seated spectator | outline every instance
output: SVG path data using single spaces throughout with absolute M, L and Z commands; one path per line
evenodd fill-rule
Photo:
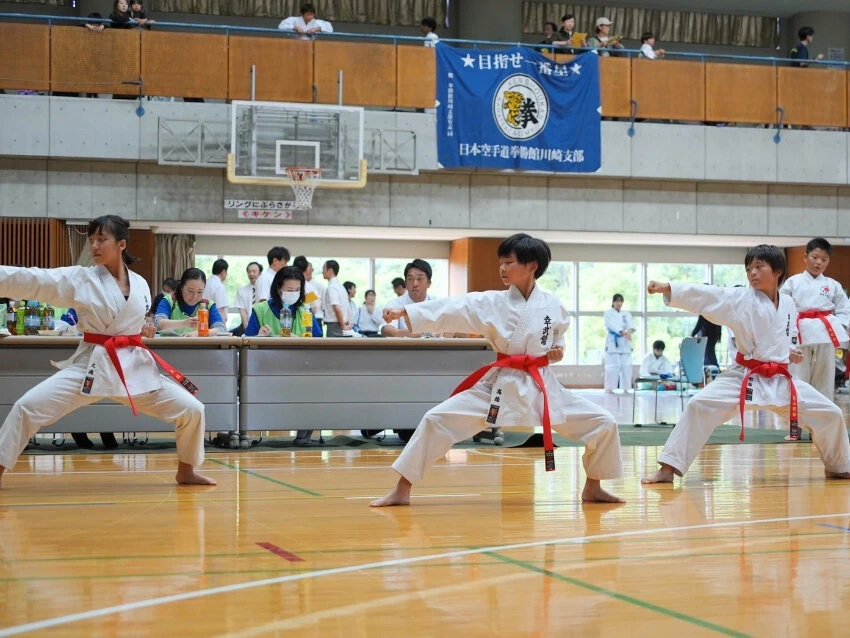
M 315 9 L 312 4 L 306 3 L 300 7 L 301 16 L 292 16 L 285 19 L 279 24 L 278 29 L 282 30 L 293 31 L 298 34 L 302 40 L 310 40 L 315 39 L 317 33 L 333 33 L 332 25 L 328 22 L 321 20 L 315 18 Z
M 606 17 L 599 17 L 596 22 L 596 29 L 595 34 L 587 39 L 587 47 L 598 50 L 598 54 L 602 57 L 606 57 L 611 56 L 610 49 L 623 49 L 624 47 L 620 41 L 622 37 L 611 37 L 611 26 L 614 24 Z
M 130 14 L 128 0 L 114 0 L 113 11 L 110 15 L 111 24 L 112 28 L 123 29 L 133 28 L 139 25 L 132 19 Z
M 431 284 L 432 270 L 430 265 L 427 261 L 420 259 L 415 259 L 406 265 L 405 269 L 406 293 L 392 300 L 387 304 L 386 308 L 402 308 L 413 303 L 417 303 L 431 299 L 427 292 Z M 377 331 L 384 337 L 410 337 L 421 336 L 412 333 L 409 327 L 402 318 L 389 323 L 382 322 Z
M 161 300 L 166 296 L 172 295 L 176 289 L 178 284 L 176 280 L 170 277 L 163 280 L 161 288 L 161 292 L 156 295 L 153 300 L 147 316 L 152 317 L 154 316 Z
M 664 57 L 666 55 L 666 51 L 662 49 L 654 49 L 656 41 L 653 32 L 646 32 L 642 35 L 641 40 L 640 57 L 646 58 L 651 60 Z
M 575 31 L 576 22 L 574 14 L 565 14 L 562 18 L 562 28 L 558 31 L 557 36 L 552 43 L 560 48 L 556 50 L 556 53 L 574 54 L 576 50 L 572 47 L 582 48 L 588 46 L 587 41 L 586 34 L 577 34 Z
M 348 294 L 349 302 L 349 317 L 352 323 L 354 323 L 354 319 L 358 311 L 358 307 L 354 299 L 357 291 L 356 286 L 352 281 L 345 281 L 343 286 Z M 354 326 L 355 332 L 356 330 L 356 326 Z
M 147 17 L 142 4 L 141 0 L 130 0 L 130 17 L 138 23 L 140 27 L 150 30 L 155 21 Z
M 209 311 L 209 324 L 210 334 L 227 334 L 227 329 L 215 304 L 204 298 L 204 292 L 206 284 L 206 277 L 201 269 L 189 268 L 184 272 L 178 285 L 172 296 L 165 296 L 159 303 L 154 318 L 154 324 L 159 332 L 191 336 L 196 336 L 198 324 L 197 313 L 201 303 L 205 303 Z
M 426 17 L 421 22 L 420 27 L 425 36 L 424 47 L 435 48 L 439 41 L 439 37 L 436 33 L 437 25 L 436 20 L 432 17 Z
M 292 334 L 296 336 L 303 336 L 303 318 L 307 312 L 310 312 L 312 337 L 321 337 L 321 329 L 305 300 L 306 288 L 303 272 L 299 268 L 286 266 L 277 272 L 272 282 L 270 294 L 270 299 L 258 303 L 253 306 L 251 314 L 244 336 L 248 337 L 257 336 L 280 336 L 280 314 L 284 303 L 291 309 L 293 321 L 292 326 Z
M 641 377 L 661 377 L 673 375 L 673 369 L 671 363 L 663 354 L 666 347 L 665 343 L 661 340 L 656 340 L 653 344 L 653 352 L 646 355 L 642 362 L 639 373 Z
M 815 32 L 812 27 L 804 26 L 798 30 L 798 37 L 799 41 L 791 50 L 790 57 L 795 60 L 809 60 L 809 47 L 812 43 Z M 808 67 L 808 64 L 803 62 L 793 62 L 791 66 L 798 67 Z M 824 58 L 823 54 L 819 54 L 815 59 L 820 61 Z
M 397 297 L 400 297 L 406 293 L 406 284 L 404 279 L 397 277 L 392 280 L 392 284 L 393 290 Z
M 106 26 L 106 24 L 102 22 L 96 22 L 88 23 L 88 22 L 83 24 L 83 27 L 92 32 L 102 32 Z M 87 15 L 87 18 L 94 20 L 101 20 L 103 19 L 101 14 L 97 12 L 92 12 Z
M 375 337 L 380 336 L 378 332 L 379 327 L 383 324 L 383 320 L 376 307 L 376 294 L 374 290 L 367 290 L 365 294 L 363 305 L 358 309 L 357 313 L 354 317 L 354 323 L 355 329 L 361 334 L 367 337 Z

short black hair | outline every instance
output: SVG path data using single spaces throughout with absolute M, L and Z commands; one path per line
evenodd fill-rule
M 315 14 L 316 13 L 314 5 L 310 3 L 305 3 L 301 5 L 300 10 L 301 15 L 306 14 L 304 13 L 310 12 Z
M 524 233 L 518 233 L 503 240 L 498 247 L 497 254 L 499 258 L 509 257 L 513 254 L 519 264 L 537 263 L 537 268 L 535 272 L 535 279 L 539 279 L 545 272 L 551 260 L 551 250 L 546 242 Z
M 336 260 L 327 260 L 325 263 L 325 269 L 330 268 L 333 272 L 335 276 L 339 274 L 340 267 L 339 264 Z
M 757 246 L 750 248 L 746 254 L 744 264 L 746 269 L 754 260 L 759 260 L 768 264 L 774 273 L 781 272 L 779 283 L 782 284 L 785 279 L 787 271 L 786 261 L 784 251 L 775 245 L 762 244 Z
M 290 254 L 288 250 L 284 247 L 280 246 L 276 246 L 271 249 L 267 254 L 268 265 L 271 265 L 275 259 L 284 261 L 288 263 L 290 259 Z
M 300 255 L 295 258 L 293 262 L 293 266 L 299 269 L 305 273 L 309 266 L 309 263 L 305 255 Z
M 356 288 L 356 284 L 353 282 L 349 281 L 345 281 L 343 284 L 344 289 L 345 288 L 346 292 L 350 294 L 352 288 Z
M 612 304 L 618 301 L 623 301 L 624 303 L 624 298 L 622 294 L 618 293 L 617 293 L 613 295 L 612 300 Z
M 544 28 L 547 25 L 551 25 L 553 29 L 553 31 L 557 31 L 558 30 L 558 26 L 556 23 L 552 22 L 545 22 L 544 24 Z
M 165 279 L 164 279 L 162 283 L 162 287 L 169 287 L 173 291 L 175 291 L 178 285 L 178 283 L 176 279 L 170 277 Z
M 809 26 L 803 26 L 798 31 L 798 39 L 801 41 L 805 39 L 810 36 L 814 36 L 815 32 L 813 28 Z
M 423 271 L 426 275 L 428 282 L 431 282 L 432 276 L 432 269 L 430 265 L 427 261 L 417 258 L 405 266 L 404 273 L 405 280 L 406 279 L 410 270 L 414 268 Z
M 421 22 L 421 26 L 425 26 L 430 28 L 432 32 L 437 30 L 437 24 L 436 20 L 432 17 L 425 17 Z
M 562 16 L 561 21 L 562 22 L 564 22 L 570 19 L 575 19 L 575 15 L 573 14 L 567 13 Z
M 392 280 L 392 287 L 394 288 L 399 286 L 406 289 L 406 282 L 403 278 L 397 277 Z
M 223 259 L 218 259 L 213 263 L 212 270 L 212 274 L 217 275 L 229 269 L 229 265 L 227 261 Z
M 648 31 L 642 34 L 641 39 L 641 43 L 644 43 L 650 39 L 652 39 L 655 37 L 653 33 Z
M 375 295 L 377 295 L 376 294 L 375 290 L 371 289 L 369 289 L 365 291 L 364 298 L 370 294 Z
M 832 253 L 832 246 L 825 238 L 817 237 L 812 239 L 807 243 L 805 251 L 807 255 L 811 252 L 816 249 L 820 249 L 826 252 L 830 257 Z
M 263 266 L 259 263 L 255 261 L 251 261 L 246 267 L 246 272 L 253 265 L 258 267 L 260 273 L 264 272 L 263 271 Z
M 280 294 L 280 290 L 285 280 L 298 280 L 300 283 L 300 295 L 298 300 L 296 306 L 303 304 L 305 296 L 305 280 L 303 272 L 298 268 L 290 266 L 283 267 L 276 273 L 271 285 L 270 296 L 270 300 L 278 306 L 282 308 L 283 302 Z
M 653 344 L 653 350 L 662 350 L 662 351 L 666 348 L 666 344 L 661 340 L 655 340 Z

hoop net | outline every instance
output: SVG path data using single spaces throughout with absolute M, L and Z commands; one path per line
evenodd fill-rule
M 315 190 L 321 178 L 321 168 L 295 167 L 288 167 L 285 169 L 295 196 L 294 209 L 300 210 L 312 208 L 312 201 Z

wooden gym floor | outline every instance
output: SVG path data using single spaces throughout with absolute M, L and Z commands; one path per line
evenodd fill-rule
M 455 449 L 431 471 L 409 508 L 370 510 L 368 500 L 385 492 L 396 479 L 389 466 L 399 450 L 324 451 L 319 449 L 262 453 L 224 453 L 209 457 L 204 469 L 219 480 L 218 488 L 182 488 L 171 483 L 176 460 L 169 454 L 23 456 L 0 490 L 0 635 L 117 636 L 677 636 L 845 636 L 850 620 L 850 483 L 823 480 L 821 464 L 811 444 L 708 446 L 685 479 L 672 486 L 643 488 L 637 478 L 654 468 L 659 448 L 624 447 L 626 478 L 608 486 L 629 501 L 624 506 L 582 505 L 577 498 L 583 481 L 579 448 L 558 449 L 556 473 L 544 473 L 540 449 Z

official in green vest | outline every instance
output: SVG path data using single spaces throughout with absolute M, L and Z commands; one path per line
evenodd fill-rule
M 278 336 L 280 332 L 280 314 L 284 304 L 289 307 L 292 313 L 292 335 L 296 337 L 303 337 L 304 329 L 303 319 L 309 314 L 312 337 L 321 337 L 322 333 L 319 325 L 309 306 L 305 304 L 305 281 L 303 272 L 297 268 L 288 266 L 280 269 L 276 274 L 272 282 L 270 294 L 270 299 L 258 303 L 253 306 L 249 321 L 244 333 L 245 337 L 256 336 Z
M 195 268 L 190 268 L 185 270 L 173 295 L 163 297 L 158 306 L 154 318 L 154 323 L 158 331 L 171 334 L 188 335 L 197 331 L 197 312 L 202 302 L 207 304 L 209 311 L 209 322 L 210 334 L 227 334 L 226 324 L 222 318 L 215 303 L 204 298 L 204 292 L 206 284 L 206 276 L 202 270 Z

